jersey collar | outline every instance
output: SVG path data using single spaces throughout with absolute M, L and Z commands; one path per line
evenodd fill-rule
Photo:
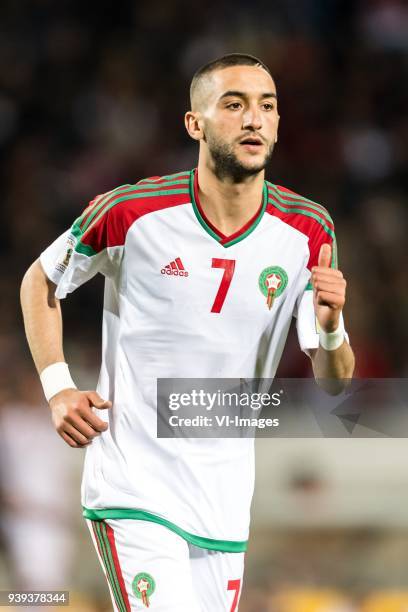
M 225 235 L 216 228 L 205 215 L 200 203 L 198 193 L 199 189 L 197 169 L 192 169 L 190 175 L 190 193 L 194 212 L 199 222 L 206 232 L 212 236 L 217 242 L 226 248 L 242 240 L 252 233 L 260 221 L 266 208 L 268 197 L 266 182 L 264 182 L 262 201 L 260 207 L 253 217 L 239 230 L 228 236 Z

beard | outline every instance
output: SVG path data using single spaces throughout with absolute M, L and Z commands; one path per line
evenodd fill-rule
M 264 170 L 270 161 L 273 153 L 274 143 L 270 144 L 263 160 L 257 164 L 247 164 L 239 160 L 233 149 L 233 145 L 219 140 L 207 131 L 206 138 L 205 138 L 214 166 L 213 170 L 218 179 L 230 179 L 235 183 L 243 182 L 245 179 L 255 175 Z

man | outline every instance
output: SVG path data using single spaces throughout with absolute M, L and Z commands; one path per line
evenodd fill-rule
M 55 428 L 71 447 L 87 446 L 82 493 L 83 508 L 118 611 L 150 608 L 169 612 L 236 611 L 241 589 L 253 484 L 253 441 L 248 439 L 157 439 L 156 434 L 156 382 L 158 378 L 229 378 L 274 377 L 292 318 L 296 314 L 300 346 L 310 355 L 316 379 L 350 379 L 355 360 L 345 335 L 341 313 L 345 300 L 345 281 L 335 265 L 335 239 L 332 221 L 324 207 L 264 180 L 264 171 L 277 140 L 279 118 L 275 84 L 266 65 L 250 55 L 230 54 L 203 67 L 195 74 L 191 86 L 191 109 L 184 118 L 188 134 L 200 144 L 197 170 L 142 180 L 135 185 L 125 185 L 97 197 L 67 232 L 55 241 L 28 270 L 22 284 L 22 302 L 28 341 L 49 402 Z M 98 391 L 77 391 L 64 361 L 59 301 L 98 272 L 105 274 L 102 363 Z

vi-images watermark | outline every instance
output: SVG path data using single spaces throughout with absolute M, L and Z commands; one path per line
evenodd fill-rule
M 383 436 L 390 437 L 408 437 L 408 421 L 406 405 L 408 394 L 408 379 L 358 379 L 342 381 L 335 393 L 328 392 L 330 381 L 317 381 L 311 378 L 299 379 L 247 379 L 243 378 L 215 379 L 188 378 L 184 379 L 157 379 L 157 437 L 162 438 L 191 438 L 302 437 L 358 438 Z
M 253 436 L 256 429 L 263 430 L 267 428 L 278 428 L 281 420 L 275 411 L 282 405 L 284 390 L 258 392 L 250 382 L 238 379 L 230 380 L 220 380 L 214 379 L 201 386 L 193 385 L 193 380 L 161 381 L 158 387 L 158 437 L 242 437 Z M 267 414 L 261 416 L 262 410 L 267 410 Z
M 200 408 L 208 412 L 221 409 L 248 409 L 254 412 L 259 411 L 266 407 L 276 407 L 281 405 L 283 390 L 271 394 L 267 393 L 235 392 L 223 391 L 219 389 L 214 392 L 209 392 L 202 389 L 193 389 L 189 392 L 177 393 L 170 393 L 168 404 L 170 411 L 177 411 L 183 408 Z M 279 427 L 279 418 L 261 418 L 255 415 L 245 415 L 224 413 L 211 416 L 197 414 L 190 416 L 171 415 L 168 420 L 171 427 L 204 428 L 256 428 L 263 429 L 267 427 Z

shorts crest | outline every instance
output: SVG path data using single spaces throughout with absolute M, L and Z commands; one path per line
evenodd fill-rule
M 151 575 L 145 572 L 142 572 L 137 574 L 133 580 L 132 585 L 132 589 L 135 595 L 138 599 L 142 599 L 143 604 L 147 607 L 150 605 L 149 598 L 153 593 L 155 589 L 155 581 Z

